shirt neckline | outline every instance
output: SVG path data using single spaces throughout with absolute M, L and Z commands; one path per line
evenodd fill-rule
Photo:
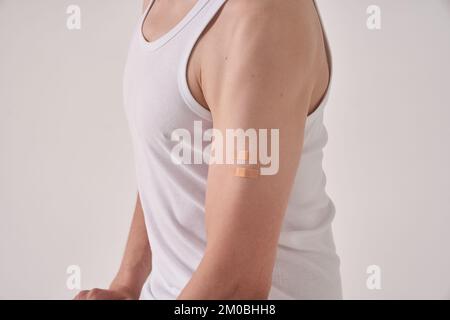
M 141 44 L 145 47 L 150 50 L 155 50 L 161 47 L 174 37 L 195 17 L 210 0 L 198 0 L 195 4 L 181 20 L 173 27 L 168 31 L 161 36 L 156 39 L 152 41 L 148 41 L 145 37 L 143 31 L 144 24 L 156 0 L 151 0 L 141 19 L 139 26 L 139 37 Z

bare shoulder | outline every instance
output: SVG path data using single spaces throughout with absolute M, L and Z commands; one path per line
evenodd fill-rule
M 312 79 L 316 76 L 318 66 L 322 57 L 319 53 L 323 52 L 323 42 L 321 25 L 313 0 L 228 0 L 204 37 L 203 42 L 200 46 L 202 53 L 202 74 L 210 79 L 215 77 L 217 82 L 221 82 L 223 77 L 217 76 L 232 73 L 257 73 L 246 69 L 250 69 L 267 73 L 300 72 L 297 76 Z M 293 64 L 299 68 L 292 69 Z
M 227 0 L 220 13 L 208 31 L 209 35 L 205 35 L 211 45 L 210 49 L 222 52 L 229 52 L 230 48 L 240 51 L 244 50 L 250 54 L 258 52 L 258 55 L 274 53 L 276 49 L 283 50 L 290 50 L 303 53 L 302 58 L 313 60 L 322 43 L 322 30 L 313 0 Z
M 290 31 L 301 32 L 306 34 L 317 30 L 317 14 L 313 0 L 228 0 L 224 6 L 222 14 L 227 20 L 235 22 L 242 25 L 251 23 L 253 29 L 258 30 L 258 28 L 265 26 L 270 26 L 276 29 L 288 26 L 295 28 Z
M 285 13 L 292 12 L 292 10 L 304 10 L 312 4 L 312 0 L 282 0 L 284 1 L 276 0 L 228 0 L 224 6 L 225 9 L 234 14 L 241 17 L 253 13 L 263 14 L 267 16 L 275 15 L 278 13 L 285 11 Z

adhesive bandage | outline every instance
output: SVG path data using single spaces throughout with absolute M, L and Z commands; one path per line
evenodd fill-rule
M 237 160 L 247 162 L 249 161 L 249 151 L 245 150 L 242 150 L 238 152 Z
M 235 175 L 236 177 L 247 178 L 258 178 L 260 174 L 259 169 L 255 169 L 242 167 L 237 167 L 235 170 Z

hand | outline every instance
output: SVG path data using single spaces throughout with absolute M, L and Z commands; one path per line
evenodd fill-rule
M 74 300 L 137 300 L 139 297 L 131 293 L 131 291 L 124 287 L 119 288 L 103 289 L 96 288 L 89 290 L 84 290 L 78 293 L 74 298 Z

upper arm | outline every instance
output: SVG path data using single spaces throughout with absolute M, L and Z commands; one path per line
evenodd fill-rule
M 202 71 L 203 91 L 212 114 L 214 128 L 220 130 L 225 138 L 227 129 L 249 129 L 261 134 L 267 128 L 268 148 L 279 154 L 271 154 L 272 166 L 278 167 L 277 173 L 269 175 L 261 175 L 254 179 L 235 177 L 236 164 L 210 164 L 205 205 L 208 242 L 207 251 L 213 263 L 225 270 L 225 266 L 230 265 L 242 275 L 242 284 L 267 286 L 270 281 L 278 239 L 295 174 L 301 157 L 304 129 L 313 87 L 314 56 L 316 33 L 304 20 L 299 1 L 287 1 L 282 4 L 264 0 L 243 2 L 236 0 L 233 14 L 243 11 L 227 25 L 233 28 L 223 39 L 226 44 L 214 63 L 206 63 Z M 271 142 L 271 133 L 278 131 L 279 135 Z M 258 139 L 258 147 L 265 141 Z

